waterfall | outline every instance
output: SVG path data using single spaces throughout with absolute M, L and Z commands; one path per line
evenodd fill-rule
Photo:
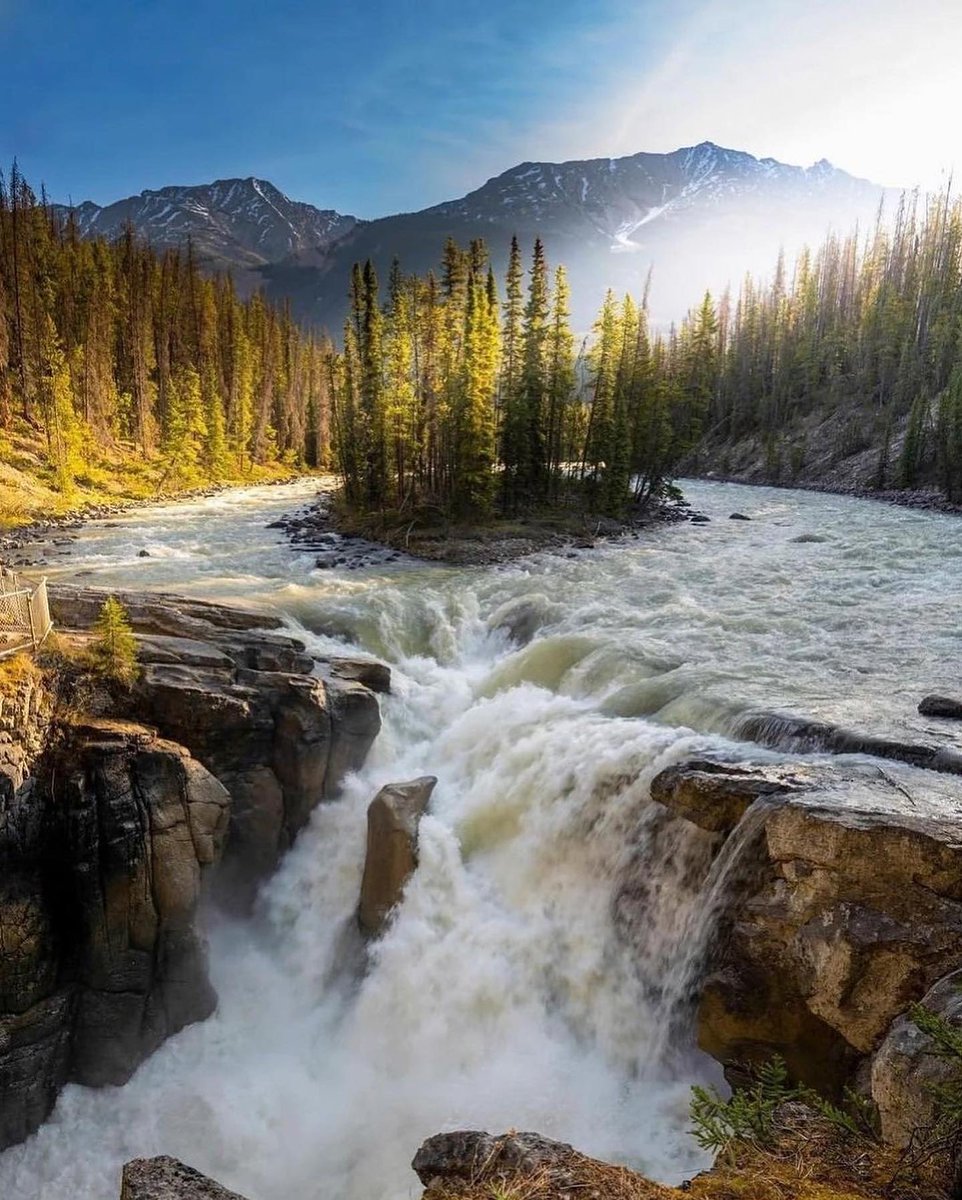
M 688 756 L 732 750 L 740 712 L 793 710 L 826 722 L 866 723 L 905 740 L 917 734 L 915 707 L 901 700 L 909 687 L 948 687 L 958 633 L 944 596 L 962 591 L 962 552 L 948 554 L 941 517 L 881 509 L 835 497 L 695 484 L 691 497 L 715 523 L 654 531 L 636 544 L 531 560 L 496 570 L 404 567 L 340 576 L 296 555 L 265 525 L 291 501 L 277 488 L 129 518 L 85 531 L 62 571 L 93 570 L 92 583 L 179 589 L 216 599 L 249 598 L 278 607 L 315 652 L 369 653 L 391 661 L 395 685 L 383 704 L 384 730 L 369 761 L 335 802 L 321 805 L 245 923 L 209 913 L 212 970 L 221 1005 L 212 1019 L 173 1038 L 121 1089 L 65 1088 L 50 1122 L 31 1140 L 0 1155 L 0 1195 L 26 1200 L 115 1200 L 120 1163 L 139 1154 L 172 1153 L 255 1200 L 406 1198 L 419 1190 L 408 1164 L 423 1137 L 454 1127 L 532 1128 L 673 1182 L 706 1165 L 688 1133 L 689 1088 L 717 1070 L 692 1046 L 691 998 L 729 888 L 736 885 L 765 810 L 757 804 L 725 844 L 651 803 L 648 784 L 659 770 Z M 352 931 L 363 859 L 366 806 L 382 784 L 429 773 L 440 780 L 420 829 L 420 861 L 395 920 L 358 977 Z M 903 620 L 908 578 L 919 629 Z M 818 545 L 792 540 L 813 526 L 826 536 Z M 723 520 L 736 507 L 756 518 L 745 523 Z M 151 558 L 137 559 L 149 529 Z

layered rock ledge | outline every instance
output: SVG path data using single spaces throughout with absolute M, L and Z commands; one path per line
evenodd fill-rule
M 962 808 L 955 779 L 930 772 L 858 761 L 760 766 L 691 761 L 664 771 L 652 783 L 652 798 L 678 817 L 713 833 L 743 841 L 701 981 L 697 1007 L 698 1040 L 703 1049 L 728 1066 L 782 1056 L 797 1079 L 831 1095 L 850 1083 L 869 1088 L 873 1056 L 897 1020 L 943 977 L 962 966 Z
M 361 766 L 381 726 L 377 693 L 390 687 L 387 667 L 360 659 L 315 661 L 299 640 L 275 632 L 281 623 L 271 616 L 173 598 L 124 596 L 138 637 L 141 676 L 129 694 L 97 699 L 95 715 L 73 713 L 76 697 L 57 693 L 66 683 L 29 666 L 0 709 L 0 1147 L 25 1138 L 46 1118 L 63 1083 L 120 1084 L 172 1033 L 211 1014 L 216 1004 L 197 912 L 204 892 L 244 910 L 319 803 L 334 797 L 345 775 Z M 58 587 L 51 596 L 58 628 L 84 631 L 95 620 L 106 593 Z

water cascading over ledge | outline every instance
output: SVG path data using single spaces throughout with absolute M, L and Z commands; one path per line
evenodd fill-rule
M 670 849 L 722 838 L 689 822 L 657 837 L 666 853 L 647 858 L 649 779 L 693 754 L 765 754 L 731 744 L 731 712 L 784 710 L 910 742 L 936 732 L 914 712 L 922 692 L 950 690 L 958 626 L 945 596 L 957 594 L 962 561 L 947 554 L 945 531 L 938 520 L 832 498 L 694 484 L 693 499 L 714 517 L 749 507 L 754 521 L 675 528 L 637 543 L 483 573 L 428 568 L 320 573 L 262 528 L 285 501 L 265 493 L 88 530 L 70 554 L 106 585 L 131 588 L 147 573 L 155 585 L 267 604 L 315 633 L 297 633 L 320 654 L 342 653 L 344 637 L 393 662 L 395 684 L 376 751 L 336 805 L 321 806 L 261 896 L 254 925 L 213 928 L 211 950 L 220 1011 L 166 1044 L 122 1090 L 67 1089 L 53 1123 L 0 1158 L 0 1189 L 34 1200 L 45 1194 L 112 1200 L 122 1162 L 146 1154 L 174 1154 L 254 1200 L 278 1200 L 308 1192 L 318 1177 L 344 1198 L 410 1195 L 410 1154 L 423 1139 L 447 1126 L 537 1129 L 599 1157 L 628 1160 L 659 1180 L 679 1180 L 703 1165 L 687 1134 L 689 1083 L 705 1078 L 690 1024 L 656 1066 L 655 1051 L 664 1039 L 664 965 L 677 978 L 709 853 L 689 872 Z M 439 778 L 420 836 L 418 867 L 390 930 L 372 947 L 368 972 L 359 986 L 336 970 L 344 928 L 355 930 L 367 806 L 383 784 L 431 773 Z M 487 624 L 504 604 L 523 617 L 528 596 L 541 597 L 524 649 Z M 611 916 L 625 880 L 641 890 L 627 917 L 655 956 L 650 971 Z M 646 902 L 659 921 L 638 932 Z M 818 528 L 818 545 L 794 540 Z M 680 1010 L 691 1015 L 691 986 Z M 901 781 L 897 763 L 881 768 Z
M 833 1097 L 855 1084 L 870 1089 L 883 1114 L 883 1135 L 896 1139 L 902 1126 L 891 1111 L 888 1078 L 868 1084 L 875 1056 L 896 1021 L 938 981 L 962 966 L 962 823 L 955 780 L 898 765 L 851 759 L 793 760 L 774 766 L 693 761 L 670 768 L 653 780 L 652 798 L 685 825 L 693 824 L 740 844 L 745 869 L 720 903 L 698 990 L 696 1026 L 699 1045 L 728 1067 L 782 1056 L 795 1078 Z

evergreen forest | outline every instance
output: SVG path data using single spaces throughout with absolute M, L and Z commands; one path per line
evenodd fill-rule
M 149 466 L 156 491 L 268 477 L 272 473 L 334 468 L 342 475 L 345 503 L 358 513 L 411 514 L 428 509 L 467 523 L 561 508 L 617 516 L 662 494 L 679 468 L 724 469 L 727 448 L 748 437 L 764 448 L 768 477 L 781 483 L 806 478 L 806 429 L 830 415 L 839 423 L 838 456 L 872 447 L 875 487 L 937 486 L 950 500 L 962 500 L 962 204 L 948 195 L 903 198 L 893 218 L 803 252 L 790 272 L 782 257 L 766 285 L 747 278 L 736 296 L 705 297 L 677 328 L 650 331 L 646 297 L 607 295 L 587 337 L 572 331 L 565 267 L 549 262 L 540 240 L 524 251 L 515 238 L 505 279 L 496 278 L 483 240 L 443 246 L 437 271 L 416 277 L 396 261 L 387 280 L 378 281 L 371 263 L 354 266 L 341 348 L 256 295 L 242 301 L 227 275 L 205 276 L 188 246 L 157 254 L 130 229 L 116 241 L 82 238 L 73 218 L 60 219 L 14 168 L 0 184 L 0 463 L 11 458 L 14 433 L 29 430 L 41 448 L 39 471 L 63 498 L 105 481 L 121 463 Z

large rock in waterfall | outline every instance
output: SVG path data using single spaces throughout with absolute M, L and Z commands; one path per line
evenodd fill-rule
M 239 1194 L 228 1190 L 206 1176 L 176 1159 L 168 1156 L 160 1156 L 148 1159 L 136 1159 L 124 1164 L 120 1200 L 245 1200 Z
M 345 774 L 360 767 L 381 725 L 377 697 L 360 679 L 389 687 L 388 669 L 356 660 L 316 662 L 295 638 L 256 630 L 271 617 L 187 601 L 128 596 L 138 633 L 141 676 L 131 692 L 95 693 L 99 716 L 71 716 L 74 695 L 58 695 L 70 678 L 25 665 L 20 683 L 0 698 L 0 1076 L 0 1148 L 26 1137 L 46 1118 L 63 1083 L 120 1084 L 167 1036 L 210 1014 L 216 1004 L 197 918 L 202 893 L 213 883 L 217 897 L 246 905 L 319 803 L 334 796 Z M 54 606 L 61 621 L 84 627 L 95 619 L 106 593 L 54 588 Z
M 358 912 L 358 921 L 362 932 L 369 938 L 378 937 L 384 931 L 391 912 L 401 900 L 405 885 L 417 866 L 418 824 L 427 807 L 437 781 L 435 777 L 422 777 L 409 782 L 389 784 L 381 789 L 368 808 L 367 821 L 367 845 Z
M 727 1065 L 782 1055 L 796 1078 L 832 1094 L 861 1075 L 894 1021 L 944 975 L 962 966 L 962 815 L 952 778 L 901 766 L 792 764 L 788 767 L 744 767 L 698 762 L 670 769 L 654 780 L 652 796 L 680 818 L 715 832 L 731 830 L 739 805 L 755 807 L 728 836 L 741 841 L 729 858 L 733 869 L 700 991 L 697 1022 L 700 1046 Z
M 918 706 L 919 714 L 951 719 L 962 719 L 962 700 L 952 697 L 934 695 L 925 696 Z

